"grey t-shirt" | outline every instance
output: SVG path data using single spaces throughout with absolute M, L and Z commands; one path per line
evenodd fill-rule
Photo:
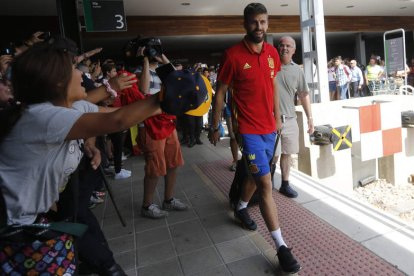
M 80 101 L 73 104 L 73 109 L 55 106 L 50 103 L 44 103 L 30 105 L 8 135 L 0 145 L 0 187 L 4 196 L 7 208 L 8 224 L 32 224 L 39 213 L 47 212 L 54 202 L 58 200 L 59 192 L 63 190 L 71 173 L 76 169 L 82 156 L 79 145 L 81 141 L 65 141 L 65 138 L 74 124 L 84 112 L 97 112 L 99 107 L 85 101 Z
M 295 94 L 297 93 L 301 94 L 300 96 L 308 94 L 309 90 L 303 71 L 297 64 L 292 62 L 285 65 L 282 64 L 281 69 L 277 75 L 277 80 L 279 92 L 280 102 L 280 111 L 281 115 L 285 115 L 288 117 L 296 117 L 295 107 L 294 102 Z

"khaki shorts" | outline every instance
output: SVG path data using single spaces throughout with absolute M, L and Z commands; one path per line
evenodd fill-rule
M 143 149 L 146 163 L 145 166 L 145 176 L 155 177 L 167 175 L 167 169 L 175 168 L 183 165 L 184 161 L 182 155 L 181 149 L 176 130 L 174 130 L 167 138 L 158 140 L 153 139 L 146 132 L 144 145 Z
M 285 122 L 282 127 L 281 131 L 281 135 L 276 151 L 275 156 L 279 156 L 282 154 L 295 154 L 299 152 L 299 129 L 296 118 L 286 118 Z

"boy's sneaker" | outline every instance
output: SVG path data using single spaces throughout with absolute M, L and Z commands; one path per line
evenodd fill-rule
M 141 212 L 142 216 L 150 218 L 160 218 L 168 216 L 168 212 L 161 209 L 160 208 L 159 206 L 155 204 L 151 204 L 148 208 L 144 208 L 144 207 L 141 208 Z
M 279 249 L 277 253 L 277 258 L 278 256 L 279 263 L 283 271 L 289 273 L 294 274 L 292 273 L 297 273 L 301 268 L 300 264 L 296 260 L 291 252 L 291 249 L 286 247 L 287 246 L 282 245 Z
M 184 210 L 188 209 L 188 206 L 180 200 L 176 198 L 173 198 L 172 200 L 168 202 L 164 201 L 162 206 L 164 210 Z
M 115 173 L 114 179 L 116 180 L 125 179 L 131 177 L 131 174 L 129 174 L 126 172 L 122 170 L 118 173 Z
M 247 208 L 244 208 L 238 211 L 235 208 L 234 214 L 235 218 L 239 220 L 244 228 L 253 231 L 257 229 L 257 225 L 250 217 Z

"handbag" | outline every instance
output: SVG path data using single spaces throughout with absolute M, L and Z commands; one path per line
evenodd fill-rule
M 0 271 L 7 275 L 73 275 L 76 273 L 77 261 L 74 244 L 74 236 L 81 237 L 88 227 L 82 224 L 65 221 L 54 222 L 48 223 L 47 219 L 43 216 L 38 216 L 37 223 L 26 225 L 7 225 L 7 209 L 3 195 L 0 189 Z M 78 169 L 73 173 L 77 176 Z M 77 179 L 72 180 L 77 182 Z
M 74 238 L 82 236 L 88 226 L 81 224 L 62 221 L 63 222 L 41 223 L 37 223 L 28 225 L 8 226 L 0 230 L 0 270 L 7 274 L 16 275 L 40 275 L 44 274 L 53 275 L 71 275 L 75 273 L 77 265 L 74 243 Z
M 32 242 L 20 241 L 10 241 L 1 239 L 0 244 L 0 270 L 7 275 L 71 275 L 75 274 L 76 268 L 76 262 L 74 245 L 72 236 L 65 233 L 51 239 L 43 241 L 39 240 L 33 240 Z

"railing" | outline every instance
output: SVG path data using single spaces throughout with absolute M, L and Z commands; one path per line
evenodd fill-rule
M 372 95 L 392 94 L 397 95 L 395 94 L 399 94 L 399 88 L 404 84 L 404 80 L 401 78 L 399 78 L 390 77 L 385 79 L 372 81 L 368 81 L 368 88 Z

